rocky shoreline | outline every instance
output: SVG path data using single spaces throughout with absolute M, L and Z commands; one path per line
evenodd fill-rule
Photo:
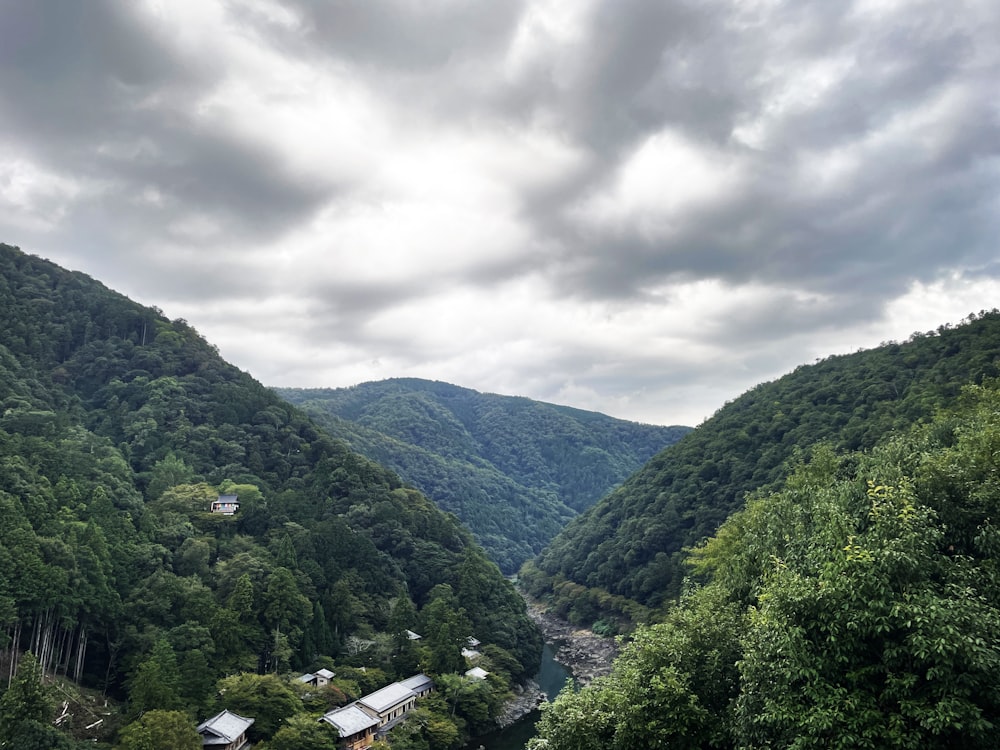
M 539 603 L 527 600 L 528 615 L 543 633 L 545 641 L 557 647 L 555 659 L 570 671 L 579 686 L 586 686 L 595 678 L 610 673 L 613 661 L 619 651 L 615 640 L 601 637 L 586 629 L 581 629 L 549 613 Z M 535 681 L 531 680 L 525 686 L 516 688 L 516 695 L 504 708 L 503 713 L 495 720 L 500 728 L 505 728 L 517 722 L 538 708 L 547 698 Z
M 578 684 L 584 687 L 597 677 L 609 674 L 614 660 L 618 653 L 618 647 L 615 640 L 599 636 L 589 630 L 579 628 L 551 614 L 536 602 L 528 601 L 527 605 L 529 617 L 537 624 L 544 636 L 546 641 L 559 647 L 554 658 L 569 670 Z
M 500 728 L 505 728 L 514 724 L 535 710 L 546 698 L 539 686 L 534 680 L 530 680 L 525 686 L 519 686 L 515 688 L 516 696 L 505 705 L 503 712 L 495 721 Z

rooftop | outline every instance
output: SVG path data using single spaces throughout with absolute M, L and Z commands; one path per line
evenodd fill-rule
M 398 684 L 414 692 L 420 692 L 421 690 L 433 687 L 433 680 L 425 674 L 418 674 L 396 684 Z
M 203 722 L 198 726 L 197 731 L 204 735 L 210 735 L 203 737 L 203 744 L 207 746 L 216 745 L 226 745 L 238 738 L 254 723 L 254 719 L 240 716 L 227 710 L 225 710 L 215 716 Z
M 321 719 L 335 727 L 342 738 L 361 732 L 367 729 L 378 725 L 379 720 L 368 715 L 354 703 L 345 707 L 333 710 L 323 715 Z
M 394 683 L 366 696 L 362 697 L 358 702 L 381 714 L 402 702 L 416 696 L 412 690 L 400 683 Z

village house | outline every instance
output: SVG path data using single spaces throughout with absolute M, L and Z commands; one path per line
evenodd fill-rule
M 484 680 L 488 677 L 490 673 L 480 667 L 475 667 L 468 670 L 464 673 L 466 677 L 471 679 Z
M 357 704 L 360 708 L 379 721 L 378 731 L 382 735 L 397 724 L 414 706 L 417 696 L 415 692 L 399 683 L 394 683 L 357 700 Z
M 231 494 L 229 495 L 219 495 L 217 500 L 211 502 L 211 512 L 224 515 L 234 515 L 239 509 L 238 495 Z
M 328 723 L 337 730 L 340 741 L 340 746 L 346 750 L 366 750 L 373 744 L 376 730 L 380 724 L 378 718 L 373 717 L 354 704 L 345 707 L 333 710 L 324 714 L 320 721 Z
M 325 687 L 335 675 L 332 671 L 325 669 L 321 669 L 314 673 L 306 673 L 297 678 L 297 682 L 314 687 Z
M 377 736 L 383 736 L 412 710 L 417 699 L 427 695 L 435 689 L 432 679 L 424 674 L 418 674 L 405 680 L 394 683 L 361 698 L 348 706 L 327 712 L 320 720 L 333 726 L 338 732 L 344 750 L 364 750 L 369 747 Z M 300 681 L 311 675 L 302 675 Z
M 202 745 L 213 750 L 243 750 L 251 746 L 246 737 L 247 730 L 254 723 L 254 719 L 240 716 L 227 710 L 225 710 L 215 716 L 201 723 L 196 729 L 202 738 Z

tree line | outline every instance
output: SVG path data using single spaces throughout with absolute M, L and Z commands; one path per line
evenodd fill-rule
M 446 585 L 475 635 L 499 649 L 516 681 L 536 665 L 541 643 L 517 593 L 461 525 L 392 473 L 325 435 L 308 417 L 229 364 L 184 321 L 168 321 L 158 310 L 138 305 L 81 274 L 69 272 L 5 245 L 0 248 L 0 427 L 0 687 L 15 686 L 22 652 L 30 651 L 46 679 L 70 679 L 126 702 L 129 720 L 153 710 L 178 710 L 201 716 L 214 706 L 218 678 L 229 673 L 272 674 L 309 668 L 325 657 L 345 667 L 371 667 L 395 678 L 390 621 L 396 609 L 409 607 L 416 623 Z M 209 513 L 209 505 L 221 492 L 239 495 L 240 512 L 231 518 Z M 149 694 L 150 674 L 179 674 L 174 694 Z M 111 738 L 106 722 L 92 733 L 69 727 L 81 736 Z
M 843 452 L 824 445 L 802 454 L 779 490 L 759 493 L 685 558 L 690 577 L 679 600 L 658 624 L 638 627 L 609 675 L 578 693 L 566 689 L 544 712 L 531 750 L 603 750 L 619 748 L 994 748 L 1000 739 L 1000 532 L 996 525 L 1000 499 L 996 460 L 1000 452 L 1000 388 L 995 381 L 966 388 L 959 405 L 929 422 L 885 439 L 869 452 Z

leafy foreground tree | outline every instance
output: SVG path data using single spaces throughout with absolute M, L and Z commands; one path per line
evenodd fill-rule
M 179 711 L 153 710 L 143 714 L 138 720 L 126 726 L 120 731 L 118 750 L 200 750 L 202 742 L 196 727 L 186 713 Z
M 304 714 L 299 714 L 288 719 L 266 745 L 258 745 L 259 750 L 337 750 L 337 735 L 330 726 L 319 722 L 314 717 Z
M 639 630 L 607 678 L 578 693 L 565 692 L 544 711 L 532 750 L 587 750 L 591 748 L 994 748 L 1000 745 L 1000 532 L 993 523 L 1000 508 L 996 456 L 1000 455 L 1000 392 L 992 388 L 971 388 L 961 410 L 907 436 L 894 438 L 869 454 L 839 457 L 821 448 L 787 480 L 782 491 L 752 501 L 693 555 L 694 570 L 711 581 L 691 590 L 661 624 Z
M 76 746 L 70 738 L 51 725 L 53 704 L 42 682 L 41 669 L 31 652 L 22 655 L 16 676 L 7 690 L 0 699 L 0 748 L 10 748 L 14 750 L 70 750 Z

